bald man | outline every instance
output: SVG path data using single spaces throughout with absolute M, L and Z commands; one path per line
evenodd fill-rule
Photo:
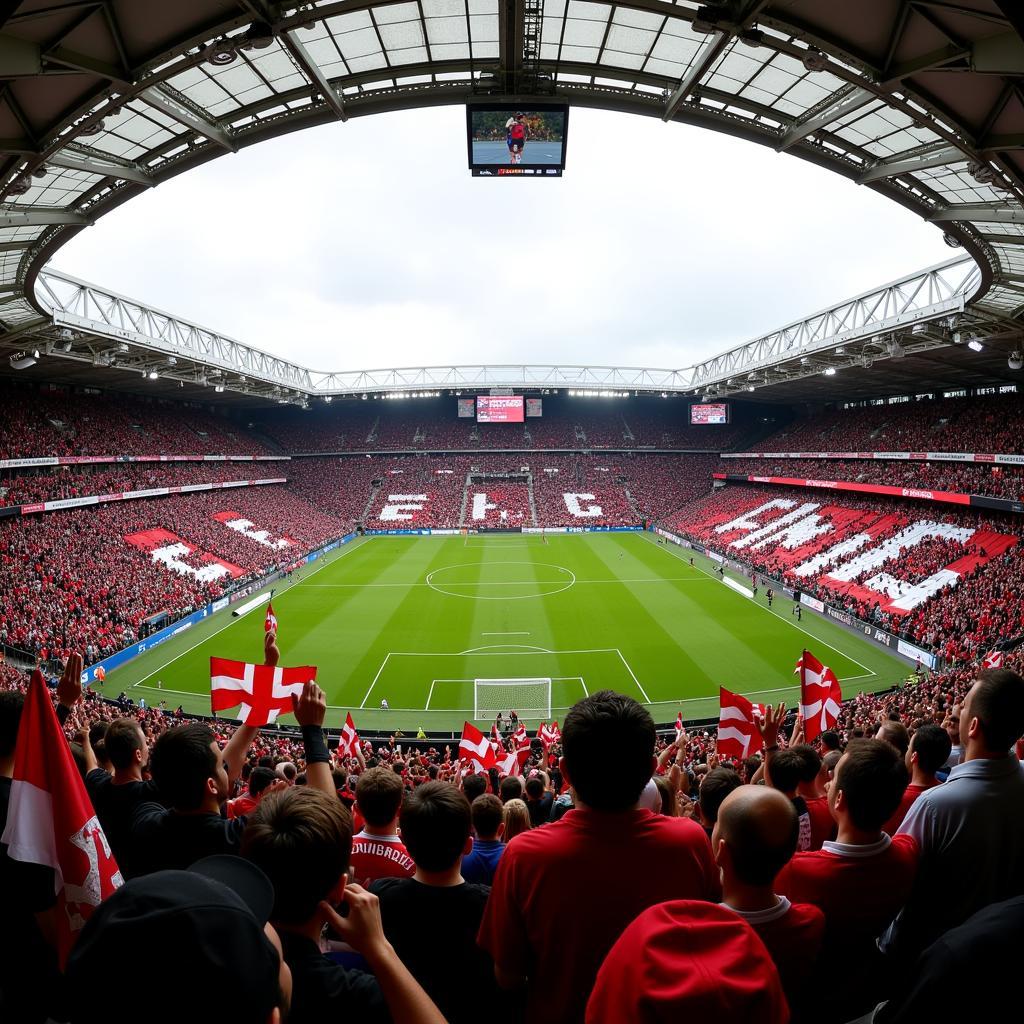
M 747 921 L 759 935 L 775 962 L 795 1020 L 801 1020 L 803 1007 L 809 1006 L 810 984 L 821 949 L 825 925 L 823 912 L 810 904 L 791 903 L 786 897 L 775 894 L 773 886 L 777 874 L 789 861 L 796 849 L 799 830 L 797 812 L 791 800 L 778 790 L 763 786 L 743 785 L 731 792 L 721 804 L 712 836 L 712 852 L 721 874 L 724 905 Z

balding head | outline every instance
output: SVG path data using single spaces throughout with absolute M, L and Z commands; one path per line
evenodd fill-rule
M 744 785 L 730 793 L 722 803 L 712 838 L 712 847 L 716 860 L 725 872 L 732 874 L 736 880 L 746 885 L 769 886 L 783 866 L 789 861 L 796 849 L 799 827 L 796 811 L 790 799 L 778 790 L 762 786 Z

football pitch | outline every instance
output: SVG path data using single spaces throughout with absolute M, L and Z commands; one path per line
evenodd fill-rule
M 686 720 L 717 718 L 719 684 L 763 703 L 796 697 L 795 662 L 805 646 L 835 670 L 846 696 L 888 688 L 907 676 L 908 664 L 846 629 L 808 613 L 797 623 L 791 601 L 781 596 L 769 610 L 761 589 L 755 601 L 722 584 L 711 561 L 672 545 L 660 545 L 651 533 L 573 535 L 490 534 L 449 537 L 374 537 L 355 541 L 304 568 L 273 594 L 283 665 L 315 665 L 332 709 L 326 725 L 337 730 L 349 709 L 359 729 L 458 731 L 474 711 L 474 680 L 551 678 L 552 716 L 562 720 L 567 709 L 586 694 L 610 687 L 647 704 L 657 723 L 673 722 L 681 709 Z M 209 657 L 261 660 L 265 604 L 238 619 L 226 609 L 109 674 L 102 691 L 110 697 L 125 689 L 133 699 L 209 715 Z M 487 725 L 495 715 L 489 711 L 477 724 Z M 533 729 L 539 716 L 524 714 Z

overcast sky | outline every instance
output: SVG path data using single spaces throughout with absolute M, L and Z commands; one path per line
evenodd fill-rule
M 323 370 L 477 362 L 555 362 L 682 367 L 855 294 L 953 256 L 934 227 L 878 195 L 801 160 L 707 131 L 637 116 L 572 109 L 565 176 L 561 180 L 472 179 L 467 168 L 464 107 L 449 107 L 358 118 L 266 142 L 181 175 L 107 215 L 60 250 L 52 265 L 262 348 Z

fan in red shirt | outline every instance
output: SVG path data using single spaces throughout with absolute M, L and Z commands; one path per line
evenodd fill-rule
M 226 817 L 231 818 L 242 817 L 251 813 L 258 805 L 264 793 L 268 788 L 280 781 L 273 770 L 265 767 L 256 767 L 252 771 L 248 781 L 247 793 L 226 802 Z
M 534 1024 L 580 1024 L 600 963 L 626 926 L 646 908 L 668 900 L 716 900 L 720 889 L 706 833 L 695 822 L 636 809 L 637 801 L 655 769 L 655 728 L 649 713 L 632 699 L 606 690 L 580 701 L 565 718 L 561 771 L 574 788 L 577 806 L 558 821 L 519 835 L 508 844 L 499 864 L 479 934 L 479 942 L 493 956 L 498 983 L 505 989 L 527 986 L 527 1018 Z
M 376 879 L 388 877 L 411 877 L 415 870 L 415 864 L 398 835 L 398 817 L 404 791 L 401 777 L 389 768 L 376 766 L 361 775 L 356 787 L 356 805 L 364 820 L 364 828 L 353 838 L 351 862 L 356 882 L 364 886 Z
M 796 854 L 775 882 L 777 890 L 795 902 L 811 903 L 823 910 L 826 920 L 826 942 L 831 962 L 842 965 L 843 986 L 829 989 L 833 1004 L 851 1018 L 876 1004 L 881 962 L 875 941 L 903 907 L 911 891 L 918 863 L 918 847 L 914 838 L 900 834 L 891 839 L 881 828 L 895 809 L 910 778 L 899 752 L 887 742 L 878 739 L 855 741 L 839 761 L 827 799 L 839 830 L 836 842 L 826 842 L 821 851 Z
M 754 929 L 767 948 L 778 970 L 784 991 L 795 1019 L 802 1019 L 808 986 L 816 971 L 825 929 L 825 919 L 821 910 L 809 904 L 795 903 L 773 891 L 776 877 L 795 853 L 799 830 L 798 816 L 792 803 L 782 793 L 769 787 L 745 785 L 731 792 L 722 803 L 712 837 L 712 852 L 721 872 L 724 905 L 746 920 Z
M 890 835 L 895 835 L 913 804 L 922 793 L 929 789 L 941 784 L 935 773 L 944 766 L 950 755 L 952 743 L 946 730 L 935 724 L 926 724 L 918 728 L 911 739 L 905 762 L 911 774 L 911 782 L 906 789 L 896 811 L 887 821 L 883 830 Z

